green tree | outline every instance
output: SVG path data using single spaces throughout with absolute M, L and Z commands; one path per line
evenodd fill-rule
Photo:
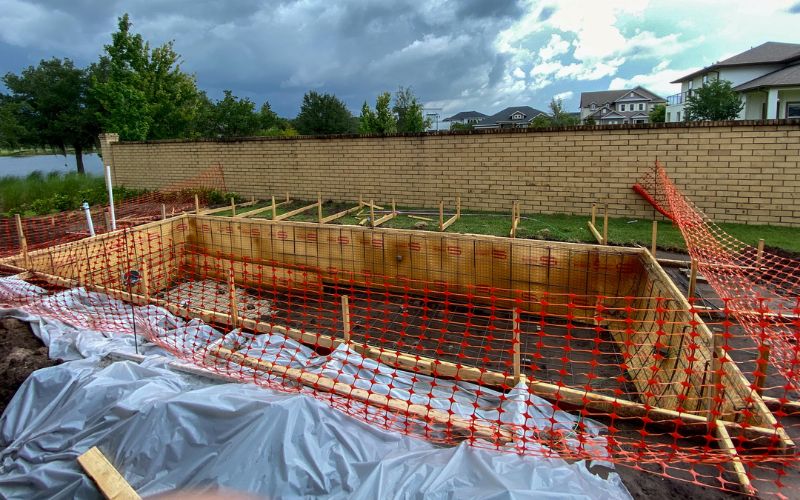
M 555 97 L 551 99 L 549 106 L 551 113 L 550 122 L 552 126 L 572 126 L 580 124 L 580 119 L 573 114 L 565 111 L 563 107 L 563 103 L 562 99 L 556 99 Z
M 474 129 L 474 125 L 471 123 L 452 123 L 450 126 L 450 130 L 453 131 L 469 131 Z
M 661 123 L 665 122 L 666 116 L 666 105 L 662 104 L 656 104 L 653 108 L 649 113 L 649 121 L 652 123 Z
M 344 103 L 333 94 L 321 94 L 311 90 L 304 96 L 300 111 L 294 122 L 295 127 L 300 134 L 307 135 L 326 135 L 352 132 L 352 116 Z
M 366 134 L 389 134 L 396 133 L 398 129 L 397 119 L 390 108 L 391 100 L 391 94 L 388 92 L 384 92 L 377 97 L 374 111 L 370 109 L 366 102 L 362 107 L 362 112 L 360 120 L 359 131 Z
M 17 130 L 16 141 L 33 146 L 39 145 L 56 147 L 66 154 L 67 147 L 73 147 L 76 160 L 77 172 L 84 173 L 83 150 L 92 147 L 99 131 L 99 127 L 88 104 L 87 95 L 89 83 L 86 70 L 76 68 L 71 60 L 54 58 L 41 61 L 37 67 L 29 66 L 19 75 L 9 73 L 4 76 L 3 81 L 11 93 L 4 108 L 6 114 L 11 113 L 15 116 L 16 125 L 11 125 L 12 130 Z M 18 134 L 22 130 L 26 132 L 22 135 Z
M 548 116 L 543 114 L 539 114 L 529 123 L 529 128 L 533 128 L 538 129 L 545 128 L 553 126 L 553 120 Z
M 0 148 L 16 149 L 26 142 L 28 131 L 20 124 L 19 117 L 21 105 L 10 97 L 0 94 Z
M 584 125 L 591 126 L 592 126 L 596 125 L 596 121 L 594 117 L 595 116 L 588 116 L 584 121 Z
M 423 117 L 423 107 L 418 101 L 409 86 L 405 88 L 401 86 L 395 94 L 395 101 L 392 110 L 395 115 L 397 123 L 396 127 L 397 131 L 402 133 L 409 132 L 423 132 L 429 128 L 431 123 L 430 120 Z
M 204 111 L 199 114 L 201 121 L 198 130 L 202 136 L 212 138 L 223 138 L 240 137 L 257 135 L 264 127 L 262 114 L 255 112 L 255 103 L 247 98 L 238 98 L 229 90 L 224 90 L 224 98 L 210 105 L 204 104 Z
M 734 120 L 745 106 L 738 93 L 733 90 L 731 82 L 726 80 L 714 80 L 693 91 L 684 107 L 685 116 L 688 121 L 715 120 Z
M 152 50 L 142 36 L 131 32 L 131 23 L 127 13 L 119 18 L 118 29 L 112 36 L 112 43 L 105 46 L 105 55 L 92 67 L 91 92 L 99 107 L 98 116 L 101 126 L 105 131 L 118 133 L 124 140 L 138 140 L 183 137 L 190 135 L 197 116 L 202 107 L 202 97 L 197 89 L 194 77 L 182 72 L 179 63 L 179 55 L 175 52 L 171 41 Z

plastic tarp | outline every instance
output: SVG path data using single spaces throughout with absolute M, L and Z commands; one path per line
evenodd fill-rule
M 139 351 L 147 356 L 141 364 L 104 358 L 108 353 L 134 353 L 134 336 L 75 328 L 47 315 L 47 303 L 71 302 L 91 315 L 91 304 L 113 300 L 78 289 L 60 292 L 57 300 L 26 284 L 0 279 L 0 302 L 13 303 L 9 297 L 19 293 L 42 298 L 35 308 L 41 317 L 23 309 L 0 309 L 0 316 L 13 316 L 30 322 L 35 333 L 49 346 L 51 356 L 73 361 L 35 372 L 22 386 L 0 420 L 0 496 L 7 498 L 93 498 L 99 495 L 89 479 L 81 472 L 75 458 L 93 446 L 98 446 L 143 497 L 176 489 L 233 489 L 267 497 L 402 498 L 630 498 L 618 476 L 598 465 L 603 477 L 590 471 L 586 462 L 569 463 L 559 458 L 542 458 L 473 448 L 465 443 L 452 447 L 437 446 L 424 440 L 361 422 L 302 392 L 283 393 L 244 383 L 231 383 L 175 371 L 175 359 L 158 347 L 140 340 Z M 455 395 L 457 413 L 468 416 L 475 406 L 457 404 L 460 397 L 467 402 L 477 388 L 466 383 L 452 383 L 426 392 L 421 389 L 432 381 L 416 374 L 416 378 L 342 348 L 324 357 L 299 344 L 290 346 L 302 354 L 283 361 L 357 384 L 369 381 L 371 390 L 411 400 L 422 393 L 432 407 Z M 197 320 L 187 321 L 166 314 L 147 315 L 145 308 L 137 308 L 138 318 L 158 317 L 159 324 L 149 326 L 163 336 L 201 337 L 233 345 L 239 330 L 224 334 Z M 573 426 L 575 418 L 518 389 L 502 401 L 504 418 L 555 419 L 561 426 Z M 273 334 L 256 336 L 248 348 L 279 363 L 292 339 Z M 584 421 L 597 434 L 597 447 L 604 444 L 599 423 Z M 482 388 L 488 409 L 498 395 Z M 130 318 L 130 306 L 120 304 L 120 314 Z

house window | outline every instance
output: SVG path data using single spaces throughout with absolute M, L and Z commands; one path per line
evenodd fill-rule
M 676 121 L 680 122 L 681 120 L 681 112 L 679 111 L 677 111 L 676 116 Z
M 666 115 L 666 120 L 664 121 L 669 122 L 671 121 L 671 112 L 667 112 Z
M 512 115 L 512 119 L 514 120 L 518 120 L 523 118 L 525 116 L 521 113 L 515 113 Z
M 591 110 L 595 110 L 596 108 L 596 104 L 594 103 L 592 103 L 590 107 Z
M 643 104 L 645 103 L 639 103 L 638 110 L 639 108 L 639 112 L 640 111 L 644 110 L 645 105 Z
M 619 110 L 621 111 L 625 111 L 625 104 L 620 104 L 619 106 Z
M 688 90 L 692 90 L 693 88 L 693 80 L 689 80 L 688 83 Z M 707 75 L 704 75 L 704 80 L 707 79 Z
M 800 102 L 786 102 L 786 109 L 785 118 L 790 119 L 800 119 Z

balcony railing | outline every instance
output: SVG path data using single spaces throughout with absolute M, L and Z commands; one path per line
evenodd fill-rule
M 667 97 L 668 105 L 677 105 L 684 104 L 692 94 L 693 90 L 691 88 L 690 90 L 676 94 Z

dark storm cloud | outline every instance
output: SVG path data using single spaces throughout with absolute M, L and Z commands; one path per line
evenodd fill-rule
M 15 71 L 46 56 L 70 57 L 80 64 L 92 63 L 115 30 L 118 16 L 128 11 L 135 29 L 154 45 L 175 39 L 175 49 L 183 58 L 183 69 L 196 74 L 199 86 L 215 97 L 228 88 L 238 96 L 247 96 L 260 103 L 267 99 L 278 112 L 291 116 L 296 113 L 303 94 L 310 89 L 337 93 L 356 112 L 364 100 L 373 102 L 379 92 L 410 84 L 423 101 L 456 99 L 462 90 L 495 84 L 502 78 L 506 63 L 493 46 L 496 35 L 522 13 L 518 2 L 473 0 L 438 2 L 407 0 L 380 3 L 357 0 L 337 2 L 317 0 L 270 2 L 251 0 L 228 2 L 195 0 L 157 1 L 28 0 L 0 0 L 0 21 L 4 26 L 0 41 L 0 73 Z M 24 26 L 7 28 L 6 18 L 24 20 Z

